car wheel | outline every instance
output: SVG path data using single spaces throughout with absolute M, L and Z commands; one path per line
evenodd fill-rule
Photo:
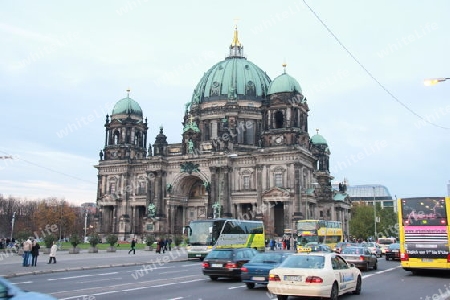
M 361 277 L 362 276 L 358 276 L 356 286 L 354 292 L 353 290 L 353 294 L 358 295 L 360 295 L 361 291 L 362 282 Z
M 204 259 L 205 258 L 201 257 L 199 259 L 202 263 Z
M 287 300 L 288 296 L 286 295 L 277 295 L 277 299 L 280 300 Z
M 377 270 L 377 263 L 376 261 L 373 267 L 373 270 Z
M 255 283 L 246 283 L 247 288 L 249 289 L 253 289 L 255 287 Z
M 386 261 L 389 261 L 389 258 L 387 256 L 385 257 Z
M 330 296 L 330 300 L 338 300 L 339 295 L 339 291 L 337 283 L 334 283 L 331 290 Z
M 212 281 L 216 281 L 218 278 L 218 276 L 209 276 Z

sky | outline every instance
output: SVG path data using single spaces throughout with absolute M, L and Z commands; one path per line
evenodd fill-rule
M 327 141 L 331 152 L 330 170 L 335 182 L 347 181 L 349 185 L 368 184 L 386 185 L 393 197 L 447 196 L 449 161 L 448 156 L 450 125 L 450 80 L 430 87 L 423 84 L 425 78 L 450 77 L 449 48 L 450 4 L 447 0 L 425 1 L 327 1 L 323 0 L 267 1 L 151 1 L 145 0 L 63 1 L 2 1 L 0 12 L 0 102 L 0 155 L 13 158 L 0 160 L 0 194 L 28 200 L 56 197 L 78 204 L 96 201 L 98 153 L 104 146 L 106 114 L 110 114 L 115 103 L 126 96 L 126 89 L 131 88 L 130 97 L 139 103 L 148 120 L 150 142 L 158 133 L 162 125 L 170 143 L 181 143 L 184 104 L 190 101 L 195 86 L 209 68 L 226 57 L 236 23 L 246 57 L 267 73 L 272 80 L 283 72 L 282 63 L 287 63 L 286 72 L 299 81 L 309 105 L 309 135 L 315 135 L 317 128 Z

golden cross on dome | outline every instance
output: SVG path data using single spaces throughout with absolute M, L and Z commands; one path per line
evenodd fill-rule
M 319 130 L 319 129 L 316 129 L 317 134 L 318 136 Z
M 130 89 L 129 87 L 126 91 L 127 91 L 127 96 L 129 99 L 129 94 L 131 90 Z

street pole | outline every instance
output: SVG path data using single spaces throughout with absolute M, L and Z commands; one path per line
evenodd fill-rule
M 374 237 L 375 241 L 374 241 L 375 243 L 377 239 L 377 235 L 376 220 L 377 222 L 376 217 L 376 211 L 375 194 L 375 187 L 373 187 L 373 199 L 374 215 Z
M 12 220 L 11 222 L 12 226 L 11 233 L 10 241 L 12 242 L 13 236 L 14 227 L 15 219 L 16 212 L 13 212 Z
M 88 213 L 86 209 L 85 213 L 85 217 L 84 230 L 84 238 L 83 242 L 86 242 L 87 232 L 87 217 Z

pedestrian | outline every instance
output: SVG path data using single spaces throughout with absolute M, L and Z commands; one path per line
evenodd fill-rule
M 162 250 L 162 253 L 165 253 L 165 243 L 164 239 L 160 239 L 159 242 L 159 249 L 160 249 L 159 253 L 161 253 Z
M 49 264 L 53 261 L 53 263 L 57 264 L 56 263 L 56 257 L 57 247 L 56 242 L 53 242 L 53 244 L 50 250 L 49 259 L 48 265 Z
M 28 267 L 29 265 L 29 260 L 31 252 L 32 247 L 32 243 L 30 238 L 28 238 L 23 244 L 23 252 L 24 250 L 23 259 L 23 267 Z
M 168 241 L 168 250 L 171 251 L 172 240 L 169 236 Z
M 133 254 L 135 254 L 135 251 L 136 241 L 134 237 L 131 242 L 131 248 L 128 253 L 129 255 L 133 250 Z
M 274 250 L 275 244 L 275 242 L 273 238 L 271 238 L 269 243 L 270 249 L 270 250 Z
M 158 237 L 157 242 L 156 251 L 154 252 L 158 253 L 161 253 L 161 241 Z
M 35 240 L 34 239 L 32 246 L 31 254 L 32 258 L 31 266 L 32 266 L 36 267 L 37 259 L 39 255 L 39 251 L 40 247 L 39 243 Z

